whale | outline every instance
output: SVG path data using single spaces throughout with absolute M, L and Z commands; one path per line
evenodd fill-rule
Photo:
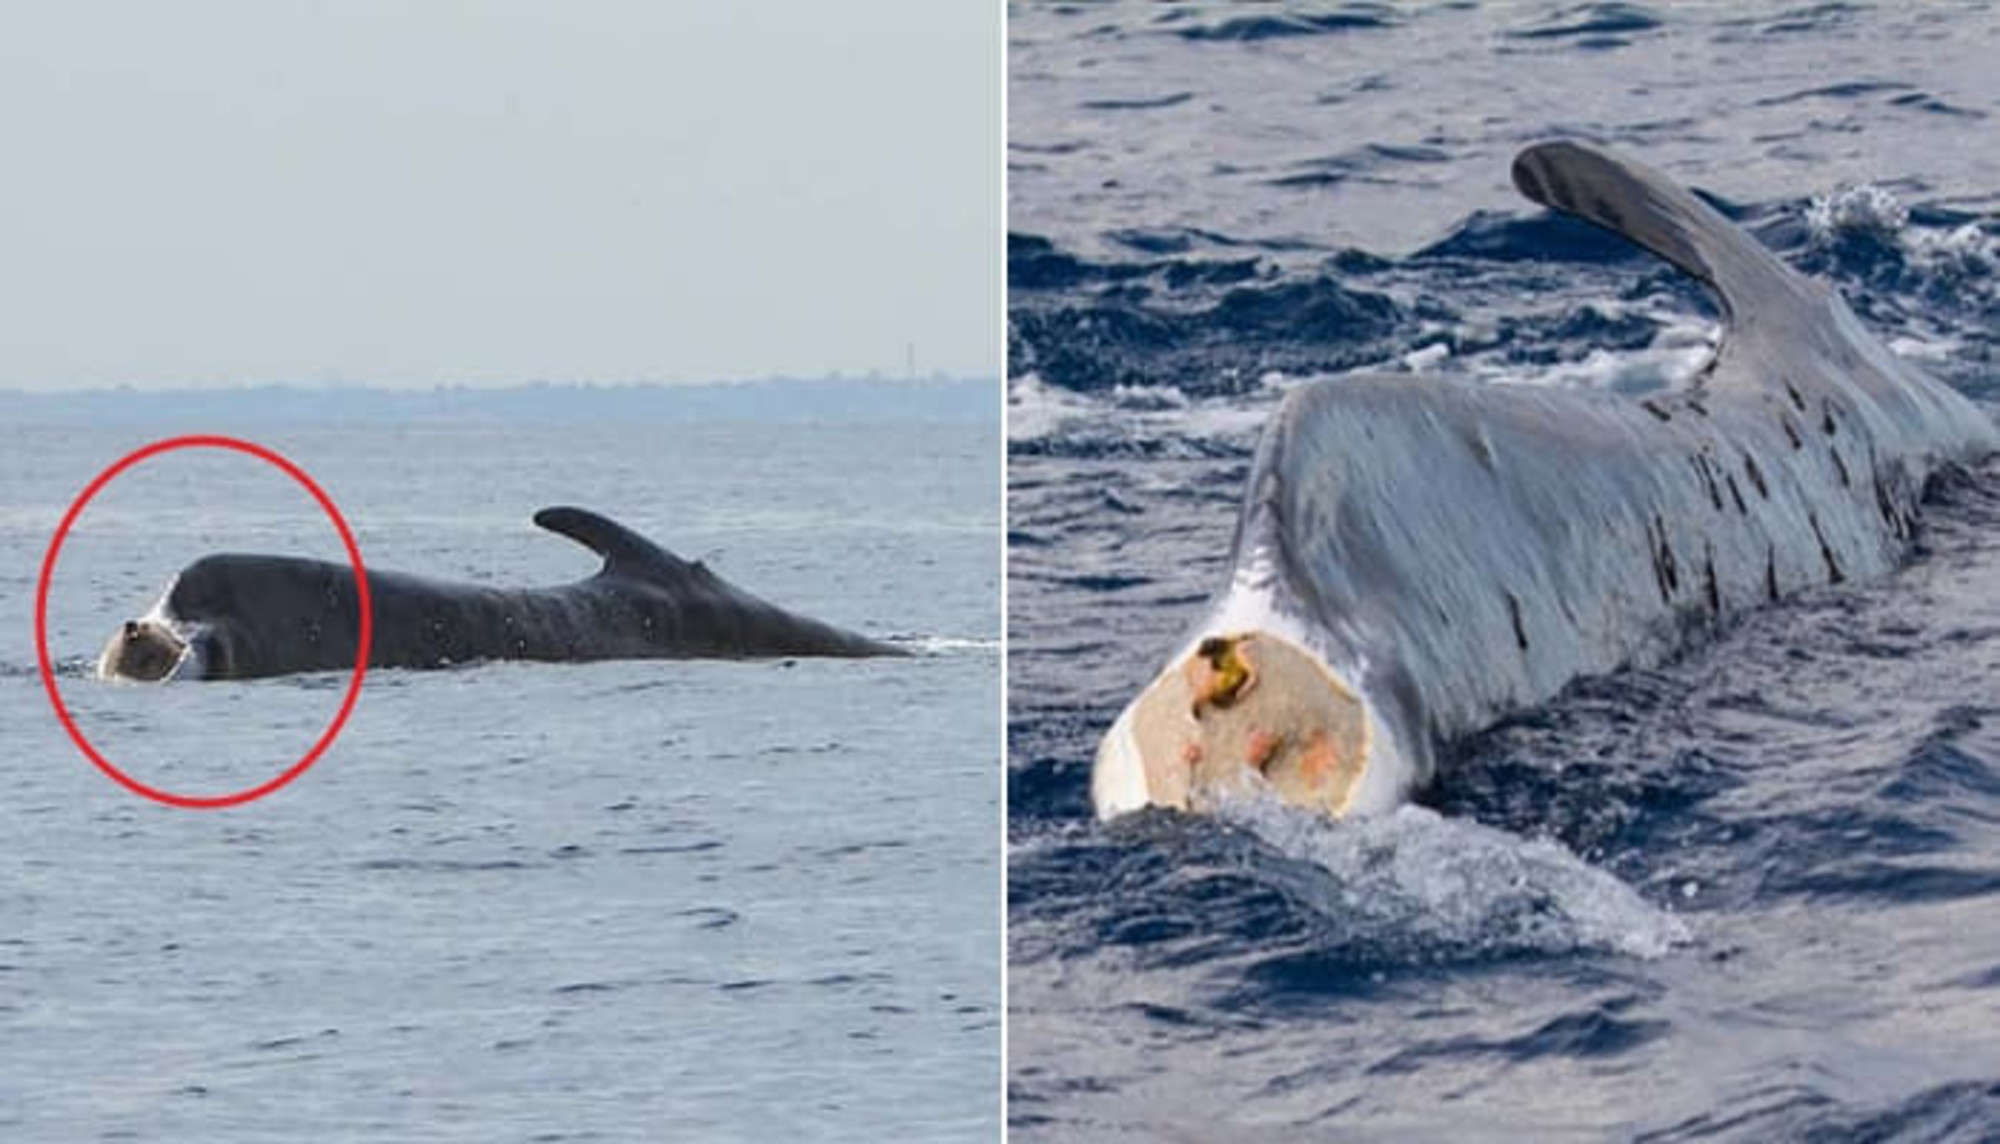
M 536 512 L 536 525 L 581 544 L 603 558 L 598 572 L 582 581 L 551 587 L 509 589 L 450 582 L 390 571 L 367 571 L 372 627 L 367 665 L 372 668 L 438 668 L 485 660 L 577 661 L 651 659 L 898 656 L 904 649 L 789 612 L 723 580 L 699 561 L 685 561 L 615 521 L 582 508 L 558 506 Z M 359 596 L 352 566 L 298 557 L 225 553 L 203 557 L 179 572 L 147 615 L 125 622 L 110 638 L 96 664 L 102 679 L 153 682 L 180 679 L 235 680 L 354 668 L 359 644 Z
M 1807 590 L 1883 577 L 1908 558 L 1927 481 L 2000 451 L 1995 424 L 1967 398 L 1890 354 L 1828 286 L 1797 273 L 1696 195 L 1644 164 L 1577 141 L 1530 145 L 1512 163 L 1512 182 L 1530 200 L 1619 234 L 1704 284 L 1719 304 L 1722 339 L 1700 374 L 1684 387 L 1644 397 L 1522 384 L 1481 385 L 1432 375 L 1349 375 L 1298 386 L 1286 394 L 1260 438 L 1234 534 L 1228 578 L 1156 675 L 1122 711 L 1100 742 L 1090 779 L 1094 809 L 1101 820 L 1153 806 L 1200 813 L 1234 797 L 1267 797 L 1335 817 L 1386 812 L 1420 792 L 1455 742 L 1552 698 L 1575 679 L 1658 665 L 1741 614 Z

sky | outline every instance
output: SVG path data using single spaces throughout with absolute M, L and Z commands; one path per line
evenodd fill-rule
M 549 381 L 666 382 L 905 373 L 912 345 L 917 372 L 996 377 L 1001 369 L 1001 8 L 983 0 L 585 0 L 101 3 L 10 5 L 0 39 L 0 389 L 159 388 L 270 383 L 432 387 Z

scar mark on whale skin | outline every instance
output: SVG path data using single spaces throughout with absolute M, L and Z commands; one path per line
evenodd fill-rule
M 1477 462 L 1488 472 L 1497 474 L 1498 470 L 1497 458 L 1492 443 L 1483 432 L 1476 430 L 1467 434 L 1465 438 L 1468 446 Z
M 1671 604 L 1679 587 L 1678 569 L 1663 517 L 1656 513 L 1652 520 L 1651 531 L 1654 547 L 1654 570 L 1663 602 Z
M 1691 457 L 1692 462 L 1707 493 L 1716 510 L 1720 512 L 1725 508 L 1720 489 L 1706 455 L 1702 453 L 1694 453 Z
M 1715 566 L 1713 545 L 1709 544 L 1706 548 L 1704 562 L 1705 594 L 1711 617 L 1720 617 L 1722 610 L 1722 600 Z
M 1878 511 L 1893 535 L 1900 539 L 1908 539 L 1914 534 L 1913 523 L 1910 515 L 1900 507 L 1900 503 L 1882 476 L 1878 472 L 1875 483 Z
M 1770 492 L 1761 471 L 1754 458 L 1746 453 L 1744 456 L 1745 472 L 1760 496 L 1766 500 L 1770 500 Z
M 1817 513 L 1809 513 L 1808 517 L 1813 535 L 1818 542 L 1820 551 L 1827 570 L 1829 583 L 1834 584 L 1842 583 L 1846 578 L 1831 548 L 1824 535 Z

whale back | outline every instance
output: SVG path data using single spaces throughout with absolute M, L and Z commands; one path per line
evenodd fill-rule
M 1116 722 L 1100 747 L 1092 789 L 1101 816 L 1145 805 L 1197 806 L 1194 786 L 1222 754 L 1226 775 L 1256 768 L 1286 800 L 1343 813 L 1387 808 L 1430 779 L 1439 747 L 1549 698 L 1579 677 L 1660 664 L 1687 644 L 1689 635 L 1802 590 L 1884 575 L 1907 553 L 1924 481 L 1941 466 L 2000 450 L 1995 425 L 1969 400 L 1890 355 L 1829 289 L 1796 273 L 1708 204 L 1645 166 L 1571 142 L 1532 146 L 1515 161 L 1514 180 L 1531 199 L 1617 232 L 1710 286 L 1722 305 L 1725 333 L 1715 361 L 1692 387 L 1643 397 L 1531 385 L 1480 385 L 1429 375 L 1350 375 L 1292 388 L 1267 428 L 1252 467 L 1225 588 L 1167 667 Z M 1292 701 L 1291 689 L 1320 685 L 1332 698 L 1316 707 Z M 1361 732 L 1325 766 L 1319 749 L 1358 725 Z M 1330 684 L 1288 665 L 1305 658 Z
M 1924 480 L 1942 463 L 1975 459 L 2000 447 L 1992 422 L 1963 396 L 1891 356 L 1828 288 L 1795 272 L 1706 202 L 1646 166 L 1571 142 L 1531 146 L 1514 162 L 1514 179 L 1528 197 L 1616 232 L 1712 287 L 1725 313 L 1724 343 L 1706 377 L 1690 389 L 1645 398 L 1524 386 L 1479 386 L 1426 377 L 1345 377 L 1295 389 L 1266 433 L 1239 526 L 1233 565 L 1279 568 L 1285 601 L 1329 635 L 1336 664 L 1400 677 L 1365 688 L 1402 688 L 1409 738 L 1451 739 L 1550 696 L 1575 677 L 1660 662 L 1677 649 L 1685 631 L 1814 586 L 1885 574 L 1906 552 Z

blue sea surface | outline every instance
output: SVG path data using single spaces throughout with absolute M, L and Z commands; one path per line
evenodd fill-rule
M 529 523 L 549 503 L 591 506 L 781 606 L 906 645 L 908 660 L 479 664 L 433 672 L 371 671 L 348 728 L 317 766 L 273 796 L 229 811 L 185 811 L 145 802 L 102 776 L 64 737 L 41 690 L 30 633 L 37 565 L 63 510 L 96 472 L 147 439 L 215 425 L 14 425 L 0 431 L 0 612 L 13 635 L 0 659 L 0 716 L 8 781 L 0 827 L 0 1140 L 992 1140 L 1000 1125 L 999 586 L 998 426 L 993 417 L 939 421 L 593 417 L 588 395 L 570 395 L 560 425 L 477 417 L 327 426 L 282 417 L 227 426 L 291 457 L 338 501 L 370 565 L 492 585 L 557 584 L 595 572 L 596 556 Z M 61 693 L 94 743 L 137 778 L 180 793 L 216 794 L 264 781 L 298 756 L 330 720 L 348 680 L 344 673 L 158 687 L 96 682 L 87 667 L 116 622 L 146 610 L 186 561 L 220 549 L 342 558 L 332 525 L 299 488 L 255 459 L 212 450 L 166 454 L 129 471 L 89 506 L 61 553 L 48 610 Z
M 1751 617 L 1661 669 L 1592 680 L 1452 750 L 1421 806 L 1347 823 L 1252 801 L 1200 820 L 1153 811 L 1103 826 L 1092 820 L 1087 778 L 1098 739 L 1218 589 L 1259 429 L 1289 388 L 1354 369 L 1637 393 L 1689 384 L 1717 344 L 1716 309 L 1695 283 L 1611 235 L 1540 211 L 1510 187 L 1512 155 L 1546 137 L 1583 138 L 1616 148 L 1692 184 L 1795 267 L 1833 284 L 1891 349 L 2000 412 L 2000 14 L 1993 5 L 1547 3 L 1010 5 L 1009 435 L 1009 1120 L 1017 1140 L 2000 1140 L 2000 464 L 1937 481 L 1911 563 L 1891 579 L 1808 594 Z

